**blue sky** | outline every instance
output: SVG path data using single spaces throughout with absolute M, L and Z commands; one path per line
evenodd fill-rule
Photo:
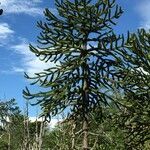
M 40 20 L 44 20 L 43 12 L 44 8 L 48 8 L 55 13 L 56 13 L 54 4 L 54 0 L 0 0 L 1 4 L 0 6 L 4 11 L 3 15 L 0 18 L 0 99 L 8 99 L 15 98 L 19 106 L 23 109 L 24 107 L 24 100 L 22 96 L 22 91 L 25 86 L 29 86 L 29 82 L 24 78 L 23 72 L 28 72 L 31 76 L 34 72 L 38 72 L 44 68 L 49 68 L 47 67 L 55 65 L 53 64 L 46 64 L 41 62 L 30 52 L 28 48 L 28 44 L 31 43 L 36 45 L 37 36 L 40 31 L 36 26 L 36 22 Z M 138 28 L 142 27 L 146 28 L 150 28 L 150 0 L 117 0 L 118 4 L 122 6 L 124 10 L 124 14 L 122 16 L 118 21 L 118 25 L 115 29 L 117 33 L 126 33 L 128 30 L 133 32 L 137 30 Z M 35 108 L 30 111 L 30 115 L 33 116 L 35 115 L 37 109 Z

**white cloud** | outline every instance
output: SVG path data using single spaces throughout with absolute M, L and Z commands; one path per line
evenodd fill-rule
M 10 37 L 14 32 L 7 23 L 0 23 L 0 45 L 4 45 L 4 43 L 9 39 L 7 38 L 11 38 Z
M 48 126 L 52 129 L 55 128 L 56 125 L 58 125 L 58 123 L 62 121 L 62 119 L 52 118 L 50 122 L 49 124 L 48 122 Z M 30 122 L 34 122 L 38 121 L 41 122 L 45 120 L 41 117 L 40 118 L 36 117 L 33 117 L 29 116 L 29 120 Z M 10 121 L 9 117 L 6 117 L 6 121 L 9 122 Z M 1 126 L 1 121 L 0 124 Z
M 141 17 L 142 18 L 141 25 L 142 28 L 150 29 L 150 0 L 143 0 L 139 2 L 137 7 L 136 8 L 136 9 Z
M 13 71 L 18 73 L 25 72 L 29 74 L 31 76 L 35 75 L 34 74 L 34 73 L 38 73 L 39 72 L 44 70 L 42 69 L 47 69 L 51 67 L 56 66 L 56 64 L 51 62 L 44 63 L 46 62 L 39 60 L 39 58 L 34 55 L 29 49 L 29 44 L 27 42 L 23 41 L 23 42 L 17 45 L 11 46 L 11 49 L 15 50 L 13 51 L 23 56 L 21 57 L 22 65 L 17 67 L 18 66 L 13 67 Z
M 1 0 L 1 9 L 2 7 L 5 13 L 6 14 L 10 14 L 14 13 L 17 14 L 22 13 L 27 14 L 32 16 L 39 15 L 43 14 L 43 8 L 42 8 L 39 6 L 37 5 L 43 1 L 40 0 Z
M 53 128 L 63 119 L 58 119 L 52 118 L 50 122 L 49 124 L 48 122 L 48 126 L 51 128 Z M 29 117 L 29 119 L 31 122 L 35 122 L 36 120 L 39 121 L 43 121 L 43 118 L 31 117 Z

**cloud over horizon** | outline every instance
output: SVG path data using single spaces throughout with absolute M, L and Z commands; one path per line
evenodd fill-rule
M 48 122 L 48 125 L 51 129 L 55 127 L 57 125 L 58 125 L 59 122 L 63 120 L 62 119 L 56 118 L 52 118 L 50 122 L 49 124 Z M 43 118 L 31 117 L 29 117 L 29 120 L 32 122 L 39 121 L 43 121 Z

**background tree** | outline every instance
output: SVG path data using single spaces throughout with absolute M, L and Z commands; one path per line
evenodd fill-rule
M 19 108 L 16 104 L 15 99 L 13 99 L 9 101 L 1 101 L 0 104 L 0 118 L 1 124 L 0 141 L 0 148 L 5 150 L 6 149 L 15 149 L 19 147 L 20 149 L 21 139 L 22 139 L 20 135 L 23 133 L 19 134 L 18 133 L 23 130 L 19 128 L 21 123 L 20 120 L 20 116 L 21 116 L 20 112 L 21 112 Z M 19 120 L 18 122 L 16 121 Z
M 115 104 L 111 104 L 111 107 L 104 107 L 103 110 L 103 119 L 101 119 L 101 111 L 98 109 L 94 111 L 90 114 L 90 120 L 89 118 L 90 125 L 89 134 L 88 139 L 89 137 L 89 146 L 91 150 L 106 150 L 110 149 L 114 150 L 115 149 L 124 150 L 125 148 L 125 141 L 124 143 L 125 138 L 123 130 L 115 121 L 114 117 L 116 117 L 116 112 L 118 112 L 119 111 Z M 48 149 L 48 148 L 52 149 L 57 150 L 57 149 L 70 150 L 72 146 L 71 140 L 73 128 L 72 129 L 73 123 L 71 122 L 62 122 L 52 130 L 47 131 L 44 137 L 43 142 L 43 146 L 42 148 Z M 74 131 L 75 135 L 75 146 L 77 150 L 80 150 L 82 145 L 82 132 L 80 132 L 81 127 L 80 120 L 78 120 L 77 123 L 76 127 Z
M 109 101 L 112 100 L 111 96 L 112 92 L 109 91 L 113 89 L 114 84 L 124 76 L 120 71 L 124 66 L 125 67 L 121 58 L 123 57 L 120 49 L 124 44 L 124 40 L 123 36 L 116 36 L 113 31 L 113 26 L 116 25 L 115 21 L 120 17 L 123 11 L 119 6 L 115 4 L 115 0 L 99 0 L 94 3 L 92 0 L 74 0 L 72 3 L 68 0 L 55 0 L 55 2 L 59 16 L 55 16 L 47 8 L 44 13 L 46 18 L 46 22 L 38 21 L 38 27 L 42 30 L 38 39 L 39 45 L 36 47 L 30 45 L 30 50 L 42 61 L 49 61 L 54 62 L 57 66 L 41 71 L 43 72 L 35 73 L 35 77 L 29 77 L 26 73 L 25 78 L 34 80 L 32 84 L 38 84 L 45 89 L 43 91 L 36 93 L 31 93 L 27 88 L 23 92 L 26 99 L 36 99 L 38 104 L 40 104 L 43 110 L 43 114 L 47 117 L 56 115 L 66 109 L 69 115 L 68 118 L 74 120 L 80 119 L 82 123 L 83 141 L 83 149 L 85 150 L 89 149 L 88 144 L 89 115 L 95 108 L 108 105 Z

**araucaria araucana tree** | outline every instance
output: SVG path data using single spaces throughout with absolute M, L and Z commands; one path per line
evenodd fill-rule
M 56 63 L 56 66 L 43 70 L 42 72 L 36 73 L 34 77 L 30 77 L 26 74 L 26 78 L 33 80 L 33 84 L 40 84 L 40 86 L 46 89 L 40 92 L 33 94 L 27 89 L 23 92 L 26 99 L 36 99 L 38 104 L 40 104 L 43 110 L 43 115 L 49 116 L 53 116 L 67 109 L 69 117 L 75 120 L 80 118 L 82 120 L 83 128 L 82 127 L 83 135 L 83 149 L 88 150 L 88 140 L 89 116 L 91 111 L 98 107 L 107 105 L 111 99 L 111 94 L 110 89 L 112 89 L 116 82 L 122 78 L 122 75 L 119 70 L 122 70 L 123 64 L 121 52 L 121 48 L 124 44 L 124 40 L 123 36 L 116 36 L 113 31 L 113 26 L 116 25 L 116 20 L 123 14 L 122 8 L 115 4 L 115 0 L 97 0 L 95 3 L 91 0 L 75 0 L 71 1 L 67 0 L 55 0 L 55 2 L 58 13 L 55 15 L 47 9 L 44 12 L 46 18 L 46 22 L 38 21 L 38 27 L 42 30 L 38 38 L 39 46 L 37 47 L 30 45 L 30 50 L 43 61 L 48 62 L 48 61 Z
M 121 107 L 120 111 L 116 117 L 119 122 L 119 127 L 120 125 L 123 129 L 125 137 L 126 135 L 125 144 L 125 149 L 143 149 L 144 146 L 147 141 L 149 141 L 150 137 L 150 30 L 148 31 L 147 31 L 143 29 L 139 29 L 137 33 L 129 34 L 126 44 L 126 48 L 128 51 L 128 53 L 126 53 L 126 58 L 129 63 L 130 67 L 130 71 L 126 77 L 124 81 L 123 85 L 126 90 L 124 94 L 124 97 L 122 101 L 120 101 Z

